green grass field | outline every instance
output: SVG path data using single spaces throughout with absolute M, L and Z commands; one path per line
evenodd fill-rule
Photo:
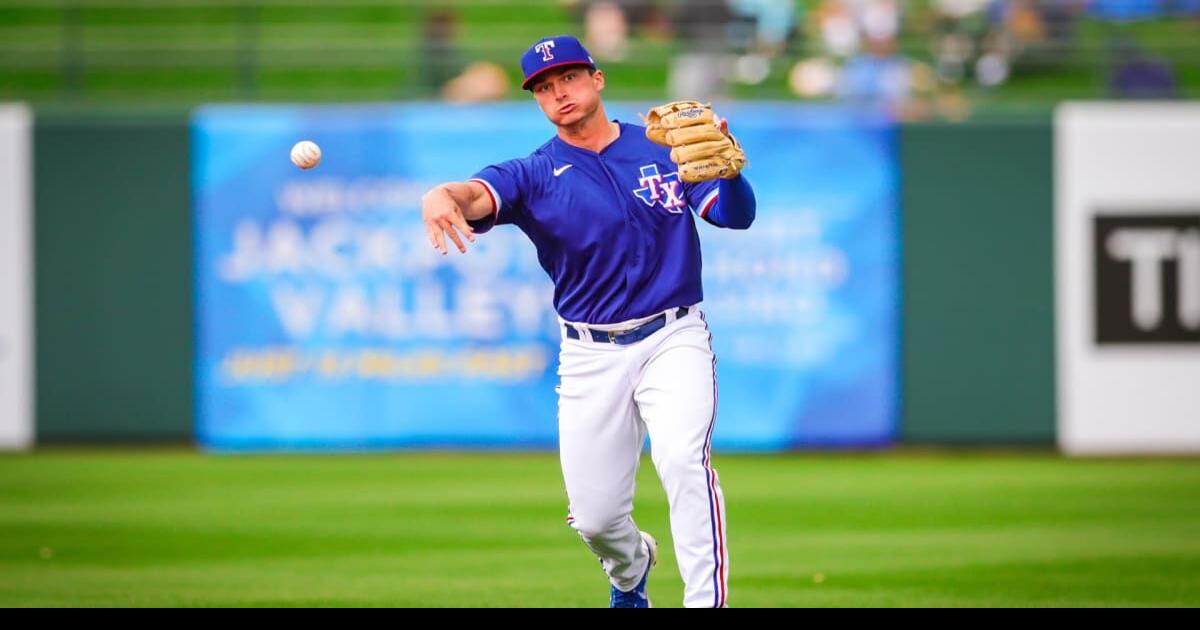
M 554 454 L 403 454 L 344 456 L 211 456 L 182 451 L 52 451 L 0 457 L 0 606 L 605 606 L 608 585 L 596 562 L 564 522 L 565 500 Z M 884 454 L 818 454 L 777 457 L 718 456 L 716 461 L 728 501 L 733 607 L 817 606 L 1200 606 L 1200 460 L 1067 460 L 1045 453 L 901 452 Z M 682 589 L 670 545 L 665 498 L 648 462 L 642 466 L 635 519 L 663 543 L 663 560 L 650 577 L 650 594 L 658 607 L 678 607 Z

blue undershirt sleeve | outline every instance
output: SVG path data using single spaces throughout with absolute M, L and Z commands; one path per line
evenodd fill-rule
M 701 217 L 710 223 L 719 227 L 742 230 L 749 228 L 756 216 L 756 198 L 752 188 L 744 176 L 740 174 L 736 178 L 719 180 L 715 193 L 697 210 Z

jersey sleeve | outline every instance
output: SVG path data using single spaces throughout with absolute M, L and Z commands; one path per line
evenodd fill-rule
M 491 217 L 469 222 L 478 234 L 485 232 L 495 225 L 514 223 L 518 215 L 524 211 L 524 204 L 530 181 L 530 169 L 526 160 L 517 159 L 486 167 L 471 177 L 468 181 L 482 184 L 493 205 L 493 213 Z
M 707 219 L 708 213 L 717 202 L 719 190 L 719 180 L 711 180 L 702 182 L 684 184 L 685 198 L 690 208 L 701 218 Z

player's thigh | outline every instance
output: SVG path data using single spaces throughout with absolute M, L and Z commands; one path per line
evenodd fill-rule
M 560 429 L 595 433 L 611 425 L 621 416 L 630 412 L 632 403 L 632 379 L 630 375 L 631 360 L 628 354 L 615 347 L 586 345 L 582 342 L 564 342 L 559 358 L 559 383 L 557 387 Z
M 717 399 L 715 360 L 707 327 L 698 316 L 693 315 L 658 344 L 642 370 L 636 389 L 635 398 L 639 412 L 647 427 L 656 452 L 662 447 L 686 451 L 680 455 L 687 456 L 705 445 L 714 422 Z
M 638 419 L 633 398 L 633 381 L 630 370 L 631 358 L 629 353 L 609 348 L 565 347 L 560 359 L 558 398 L 559 444 L 564 476 L 573 501 L 579 496 L 600 497 L 609 495 L 623 502 L 630 493 L 645 432 Z

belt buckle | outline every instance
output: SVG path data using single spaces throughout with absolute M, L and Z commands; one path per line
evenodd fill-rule
M 615 331 L 609 331 L 607 333 L 609 343 L 616 344 L 616 338 Z

